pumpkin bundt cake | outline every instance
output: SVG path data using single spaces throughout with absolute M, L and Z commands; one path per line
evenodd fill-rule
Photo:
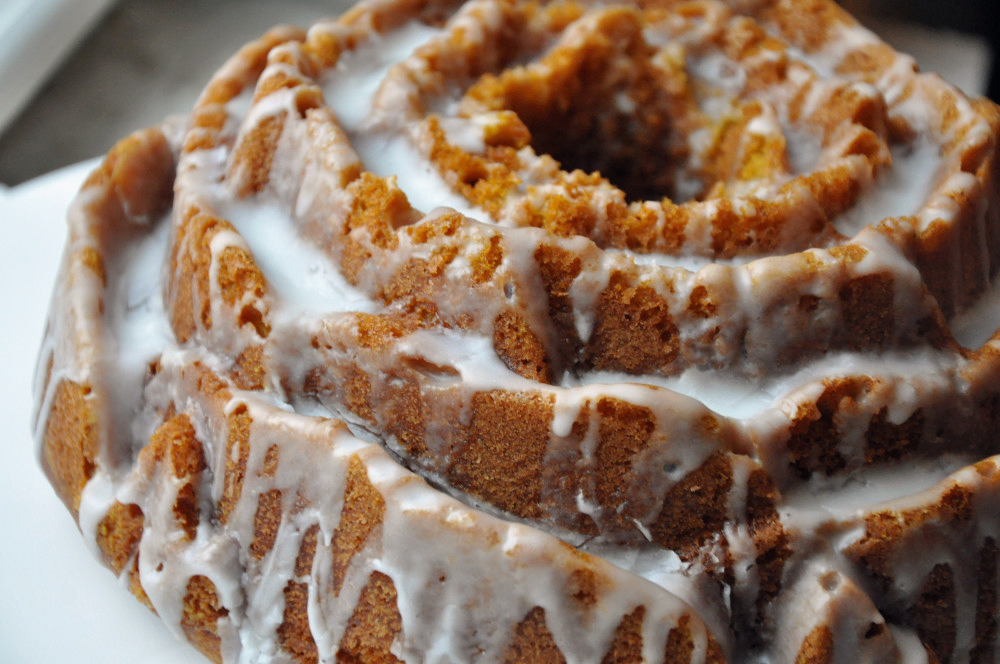
M 69 237 L 38 367 L 36 434 L 44 470 L 95 552 L 167 626 L 216 662 L 905 662 L 996 662 L 1000 523 L 1000 291 L 992 284 L 1000 259 L 996 105 L 967 97 L 886 45 L 829 0 L 648 0 L 634 3 L 508 0 L 368 0 L 306 32 L 280 27 L 242 49 L 211 79 L 189 117 L 136 133 L 116 145 L 84 184 L 69 213 Z

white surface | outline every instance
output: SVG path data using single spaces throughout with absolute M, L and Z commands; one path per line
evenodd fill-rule
M 190 646 L 172 636 L 153 613 L 139 603 L 89 551 L 68 512 L 50 488 L 36 460 L 30 425 L 33 406 L 31 384 L 51 291 L 65 236 L 65 208 L 94 161 L 67 168 L 10 190 L 0 190 L 0 309 L 4 314 L 3 343 L 0 347 L 0 421 L 4 424 L 5 448 L 0 474 L 0 663 L 71 662 L 78 664 L 193 664 L 207 661 Z
M 115 0 L 0 0 L 0 133 L 31 98 L 47 77 Z

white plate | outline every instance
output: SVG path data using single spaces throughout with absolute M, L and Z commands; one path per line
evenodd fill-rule
M 194 648 L 172 636 L 162 622 L 118 583 L 113 574 L 90 554 L 70 515 L 50 487 L 37 462 L 31 435 L 32 379 L 52 286 L 65 239 L 65 209 L 94 161 L 64 169 L 12 189 L 0 190 L 0 311 L 4 312 L 0 348 L 0 420 L 3 424 L 5 453 L 0 464 L 0 657 L 0 662 L 71 662 L 77 664 L 191 664 L 207 662 Z

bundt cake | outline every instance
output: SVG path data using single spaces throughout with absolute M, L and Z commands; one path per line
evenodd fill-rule
M 996 105 L 967 97 L 880 41 L 829 0 L 647 0 L 635 3 L 510 0 L 368 0 L 305 32 L 279 27 L 244 48 L 219 70 L 187 117 L 124 138 L 89 177 L 69 211 L 69 238 L 39 359 L 35 429 L 44 471 L 102 561 L 175 632 L 216 662 L 666 662 L 671 663 L 996 662 L 1000 523 L 1000 293 L 992 283 L 1000 260 Z

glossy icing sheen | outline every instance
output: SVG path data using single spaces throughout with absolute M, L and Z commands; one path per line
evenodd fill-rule
M 640 41 L 664 72 L 678 65 L 696 105 L 675 172 L 675 201 L 630 201 L 606 179 L 583 186 L 596 219 L 588 231 L 553 233 L 529 214 L 572 190 L 557 164 L 527 144 L 510 151 L 519 183 L 500 202 L 475 200 L 441 161 L 430 113 L 449 147 L 491 160 L 505 115 L 465 92 L 476 83 L 476 53 L 491 53 L 515 13 L 528 12 L 522 53 L 494 69 L 549 72 L 548 53 L 582 47 L 611 14 L 594 7 L 559 32 L 557 15 L 484 0 L 462 5 L 444 24 L 388 2 L 364 3 L 341 20 L 313 26 L 306 41 L 275 45 L 254 95 L 251 83 L 219 105 L 207 91 L 198 108 L 224 114 L 211 144 L 200 145 L 204 126 L 166 131 L 177 160 L 171 210 L 117 235 L 102 231 L 111 184 L 91 183 L 70 210 L 70 241 L 39 370 L 37 435 L 44 459 L 49 415 L 59 384 L 88 385 L 97 411 L 99 452 L 78 504 L 79 527 L 99 556 L 103 523 L 115 503 L 139 505 L 145 524 L 134 558 L 140 587 L 161 619 L 183 638 L 188 581 L 206 576 L 226 612 L 216 623 L 220 657 L 231 662 L 294 662 L 284 635 L 290 586 L 304 584 L 315 660 L 335 661 L 373 573 L 391 579 L 400 618 L 391 654 L 411 662 L 503 661 L 522 619 L 539 606 L 552 641 L 568 662 L 602 661 L 628 614 L 643 606 L 638 632 L 644 661 L 661 662 L 673 628 L 690 629 L 689 661 L 798 662 L 829 632 L 835 658 L 814 661 L 923 662 L 939 644 L 912 612 L 927 577 L 943 565 L 954 570 L 952 661 L 969 661 L 976 643 L 979 549 L 1000 535 L 992 504 L 998 489 L 988 405 L 1000 392 L 993 236 L 992 129 L 974 104 L 894 53 L 864 81 L 840 72 L 855 54 L 882 43 L 840 13 L 821 43 L 797 42 L 780 18 L 753 3 L 702 2 L 699 12 L 641 14 Z M 542 481 L 537 505 L 492 504 L 493 493 L 455 474 L 457 434 L 471 427 L 480 395 L 511 395 L 546 407 L 544 462 L 566 474 Z M 556 351 L 566 339 L 590 349 L 608 327 L 607 298 L 622 281 L 664 303 L 679 351 L 648 371 L 590 360 L 590 350 Z M 201 518 L 191 537 L 183 536 L 175 509 L 185 482 L 141 453 L 170 412 L 187 416 L 208 464 L 195 498 Z M 389 277 L 454 250 L 427 281 L 435 299 L 434 321 L 397 331 L 377 344 L 364 343 L 366 320 L 404 320 L 407 301 L 391 301 Z M 697 472 L 720 462 L 722 521 L 694 547 L 671 545 L 670 506 L 702 491 Z M 175 311 L 193 208 L 226 221 L 205 242 L 205 292 L 193 288 L 194 332 L 180 342 Z M 406 197 L 390 252 L 352 219 L 358 208 L 351 185 L 363 170 Z M 385 511 L 340 573 L 335 542 L 358 461 Z M 603 409 L 614 406 L 650 427 L 609 502 L 601 462 L 609 454 Z M 494 329 L 509 311 L 525 320 L 554 364 L 552 380 L 533 379 L 504 354 Z M 711 168 L 726 129 L 751 113 L 734 145 L 784 143 L 780 165 L 761 175 L 751 158 L 709 191 Z M 687 221 L 674 245 L 615 240 L 614 210 L 643 213 L 668 237 L 668 217 L 680 205 Z M 394 425 L 393 389 L 413 385 L 442 411 L 429 413 L 418 453 Z M 940 525 L 944 543 L 919 544 L 929 527 L 912 515 L 937 510 L 956 486 L 969 493 L 973 526 Z M 573 257 L 581 268 L 565 282 L 562 331 L 550 324 L 555 296 L 538 267 L 543 244 Z M 735 250 L 718 243 L 725 214 L 751 218 L 762 210 L 780 217 L 772 234 L 749 234 Z M 904 524 L 884 569 L 872 568 L 867 527 L 881 513 Z M 885 114 L 874 127 L 823 118 L 823 108 L 852 95 Z M 226 285 L 234 252 L 249 254 L 265 285 L 231 294 Z M 256 130 L 279 122 L 264 182 L 253 188 L 260 160 L 243 158 Z M 751 23 L 779 45 L 737 57 L 721 43 Z M 248 350 L 259 349 L 261 384 L 239 388 L 234 368 Z M 260 554 L 261 503 L 276 494 L 277 533 Z M 860 324 L 848 306 L 888 282 L 887 294 Z M 827 206 L 821 190 L 847 173 L 846 203 Z M 360 371 L 368 382 L 370 414 L 357 407 L 350 382 Z M 242 412 L 250 419 L 248 451 L 227 443 Z M 757 91 L 761 68 L 780 59 L 787 77 Z M 217 81 L 239 81 L 249 57 L 242 53 L 220 70 Z M 236 462 L 244 465 L 238 499 L 220 516 Z M 323 67 L 302 65 L 305 49 L 333 43 Z M 448 236 L 418 241 L 417 231 L 449 223 L 460 220 Z M 73 258 L 92 248 L 103 260 L 103 277 Z M 502 247 L 490 277 L 481 280 L 483 248 Z M 626 92 L 615 93 L 613 108 L 634 115 L 641 105 Z M 954 228 L 957 236 L 984 239 L 932 253 Z M 319 543 L 307 571 L 298 568 L 309 536 Z M 347 240 L 368 252 L 348 269 Z M 304 88 L 320 95 L 320 106 L 302 110 Z M 586 593 L 575 586 L 584 570 L 595 581 Z M 780 558 L 775 589 L 768 564 Z M 206 393 L 213 375 L 226 390 Z M 268 79 L 297 82 L 267 89 Z M 694 306 L 708 292 L 711 307 Z

